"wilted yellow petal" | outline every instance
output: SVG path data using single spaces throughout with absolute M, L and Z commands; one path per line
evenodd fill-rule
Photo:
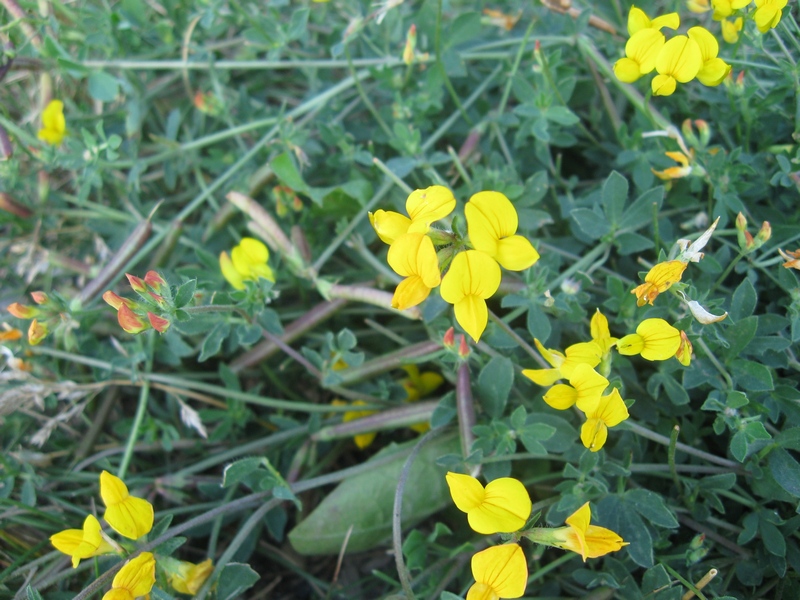
M 517 544 L 506 544 L 488 548 L 474 555 L 471 562 L 472 573 L 477 583 L 488 586 L 497 598 L 519 598 L 524 594 L 528 578 L 527 563 L 521 547 Z M 480 594 L 467 595 L 467 600 L 492 598 L 480 584 L 476 591 Z

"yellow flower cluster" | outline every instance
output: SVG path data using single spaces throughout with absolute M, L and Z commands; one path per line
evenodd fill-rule
M 275 277 L 272 270 L 268 264 L 269 251 L 265 244 L 254 238 L 244 237 L 239 244 L 232 249 L 230 256 L 224 250 L 220 255 L 219 259 L 221 273 L 231 286 L 238 290 L 244 290 L 246 281 L 256 281 L 261 278 L 275 283 Z
M 761 33 L 765 33 L 778 25 L 782 16 L 782 10 L 788 5 L 788 0 L 687 0 L 687 6 L 691 12 L 702 13 L 713 10 L 713 19 L 721 22 L 721 31 L 726 42 L 735 44 L 738 40 L 739 33 L 743 28 L 744 20 L 743 16 L 737 16 L 733 19 L 728 19 L 737 13 L 755 3 L 755 9 L 747 13 L 747 17 L 752 19 Z
M 152 530 L 154 519 L 154 508 L 147 500 L 130 495 L 128 488 L 121 479 L 103 470 L 100 476 L 100 495 L 106 507 L 104 519 L 112 529 L 122 536 L 132 540 L 139 540 Z M 57 550 L 72 557 L 73 568 L 77 567 L 81 560 L 100 555 L 125 552 L 122 546 L 104 532 L 97 518 L 90 514 L 84 519 L 83 529 L 68 529 L 52 535 L 49 540 Z M 103 596 L 103 600 L 129 600 L 148 596 L 155 582 L 156 558 L 151 552 L 142 552 L 124 564 L 113 580 L 111 589 Z M 196 593 L 213 570 L 210 559 L 198 565 L 164 557 L 159 559 L 159 564 L 163 564 L 172 586 L 181 593 Z
M 466 513 L 470 527 L 480 534 L 515 533 L 516 540 L 524 537 L 535 543 L 560 548 L 578 553 L 584 560 L 601 556 L 618 550 L 627 545 L 618 534 L 608 529 L 590 524 L 591 513 L 588 501 L 566 520 L 566 526 L 557 528 L 525 528 L 532 506 L 527 490 L 519 480 L 508 477 L 496 479 L 484 486 L 476 479 L 468 475 L 448 472 L 446 478 L 453 501 L 459 510 Z M 468 591 L 466 600 L 482 600 L 521 597 L 525 592 L 528 575 L 527 562 L 520 543 L 509 543 L 490 547 L 474 555 L 471 562 L 472 572 L 475 582 Z
M 475 341 L 479 340 L 488 322 L 487 300 L 498 290 L 501 279 L 501 267 L 515 271 L 527 269 L 540 258 L 529 240 L 517 234 L 518 215 L 509 199 L 499 192 L 485 191 L 473 195 L 465 206 L 468 239 L 461 239 L 452 231 L 432 228 L 432 224 L 450 215 L 456 207 L 456 199 L 448 188 L 436 185 L 412 192 L 406 202 L 407 216 L 391 211 L 380 210 L 369 214 L 370 221 L 381 240 L 390 245 L 387 260 L 392 269 L 404 278 L 396 288 L 392 302 L 392 307 L 402 310 L 418 305 L 425 300 L 433 289 L 441 285 L 441 298 L 454 306 L 455 319 Z
M 670 13 L 651 20 L 642 10 L 634 6 L 630 10 L 627 27 L 630 36 L 625 47 L 626 56 L 615 63 L 614 72 L 619 80 L 630 84 L 655 70 L 658 74 L 651 80 L 651 88 L 654 95 L 671 95 L 679 82 L 683 84 L 697 78 L 704 86 L 718 86 L 731 71 L 731 66 L 718 57 L 719 45 L 715 37 L 705 28 L 698 26 L 690 28 L 686 35 L 675 35 L 668 42 L 661 28 L 677 29 L 681 23 L 678 13 Z

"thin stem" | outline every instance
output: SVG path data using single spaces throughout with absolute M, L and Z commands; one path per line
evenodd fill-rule
M 137 409 L 124 452 L 118 470 L 117 475 L 120 479 L 124 479 L 133 454 L 134 447 L 138 438 L 139 434 L 147 409 L 150 392 L 150 385 L 148 380 L 145 380 L 140 391 Z M 150 331 L 147 340 L 148 349 L 145 370 L 146 374 L 152 371 L 155 335 L 154 331 Z
M 696 342 L 703 350 L 708 358 L 723 377 L 729 389 L 733 389 L 734 385 L 732 379 L 726 370 L 713 353 L 702 338 L 697 338 Z
M 392 131 L 383 119 L 369 97 L 365 92 L 360 82 L 357 78 L 354 78 L 355 87 L 362 101 L 375 120 L 390 140 L 394 137 Z M 345 42 L 345 55 L 347 59 L 351 76 L 355 77 L 355 68 L 353 64 L 350 52 L 350 44 Z
M 508 335 L 535 361 L 543 368 L 550 368 L 550 366 L 539 354 L 536 350 L 532 347 L 518 334 L 513 329 L 506 321 L 497 316 L 491 309 L 489 312 L 489 318 L 501 328 Z
M 470 125 L 474 124 L 467 114 L 447 74 L 441 55 L 441 37 L 443 0 L 438 0 L 438 4 L 436 21 L 434 45 L 434 50 L 436 63 L 439 69 L 445 86 L 463 118 Z
M 456 400 L 462 455 L 465 459 L 469 456 L 474 439 L 474 435 L 472 431 L 476 421 L 475 414 L 474 401 L 471 388 L 471 382 L 469 366 L 466 360 L 459 365 L 457 376 Z M 472 475 L 477 476 L 478 472 Z
M 508 80 L 502 94 L 500 102 L 496 110 L 498 115 L 502 115 L 506 107 L 513 83 L 513 79 L 517 72 L 529 40 L 530 35 L 538 19 L 532 18 L 530 23 L 524 34 L 510 71 L 508 75 Z
M 719 457 L 679 442 L 676 442 L 676 449 L 677 449 L 712 463 L 727 467 L 730 469 L 735 469 L 740 468 L 738 464 L 725 458 Z M 665 436 L 656 433 L 628 419 L 621 424 L 620 427 L 626 428 L 640 436 L 666 446 L 670 446 L 670 439 Z

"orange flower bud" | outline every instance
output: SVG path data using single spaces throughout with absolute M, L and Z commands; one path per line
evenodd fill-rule
M 450 327 L 445 333 L 443 339 L 443 343 L 446 348 L 451 349 L 455 349 L 455 338 L 454 327 Z
M 108 289 L 102 296 L 103 300 L 113 308 L 117 311 L 124 304 L 130 303 L 125 298 L 121 297 L 112 291 Z
M 762 226 L 756 236 L 756 240 L 762 244 L 769 240 L 771 237 L 772 232 L 770 223 L 767 221 L 762 222 Z
M 39 323 L 36 319 L 32 319 L 28 332 L 28 341 L 30 345 L 38 345 L 47 335 L 49 331 L 47 325 L 43 323 Z
M 170 321 L 164 318 L 158 316 L 153 313 L 148 311 L 147 316 L 151 326 L 160 333 L 166 332 L 170 325 Z
M 118 321 L 123 330 L 132 334 L 137 334 L 147 329 L 149 326 L 145 321 L 130 309 L 127 305 L 123 303 L 118 310 Z
M 160 292 L 162 287 L 163 286 L 167 285 L 166 282 L 156 271 L 150 270 L 145 274 L 144 281 L 149 287 L 157 292 Z
M 45 304 L 49 302 L 49 298 L 44 292 L 40 291 L 34 291 L 36 292 L 31 292 L 31 296 L 34 302 L 38 305 Z
M 462 334 L 460 337 L 460 342 L 458 352 L 459 357 L 465 359 L 469 356 L 470 352 L 470 348 L 465 336 Z
M 21 319 L 29 319 L 37 317 L 40 313 L 40 310 L 34 307 L 27 306 L 14 302 L 7 307 L 7 311 L 14 316 Z
M 0 342 L 16 341 L 22 338 L 22 333 L 19 329 L 13 328 L 10 328 L 0 331 Z M 4 327 L 8 327 L 5 323 Z
M 145 283 L 142 279 L 133 275 L 126 273 L 126 276 L 133 290 L 139 293 L 145 293 L 147 290 Z

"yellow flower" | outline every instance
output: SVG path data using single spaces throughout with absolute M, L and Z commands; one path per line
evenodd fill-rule
M 460 253 L 454 258 L 447 273 L 441 282 L 441 297 L 447 302 L 454 305 L 455 318 L 464 330 L 477 342 L 485 329 L 488 321 L 488 311 L 485 300 L 491 297 L 498 289 L 501 278 L 501 272 L 497 262 L 485 253 L 475 250 L 469 250 Z
M 441 281 L 438 259 L 431 239 L 422 233 L 406 233 L 396 239 L 389 249 L 387 257 L 387 262 L 396 273 L 405 277 L 396 288 L 392 301 L 392 307 L 401 310 L 418 305 L 427 298 L 431 290 L 439 285 Z
M 55 534 L 50 537 L 51 544 L 59 551 L 72 557 L 73 568 L 77 567 L 82 559 L 115 552 L 115 548 L 102 536 L 100 522 L 92 515 L 88 515 L 85 520 L 82 529 L 68 529 Z
M 625 50 L 626 56 L 618 60 L 614 66 L 614 73 L 620 81 L 627 83 L 633 83 L 641 77 L 656 68 L 656 62 L 659 55 L 666 42 L 663 34 L 656 29 L 646 28 L 635 33 L 626 43 Z
M 100 476 L 100 493 L 106 508 L 104 519 L 116 532 L 125 537 L 135 540 L 146 534 L 152 529 L 154 518 L 153 506 L 147 500 L 129 495 L 127 487 L 122 480 L 104 470 Z
M 683 366 L 689 366 L 691 361 L 693 347 L 688 337 L 684 331 L 680 331 L 681 341 L 678 349 L 676 353 L 676 357 Z
M 522 236 L 515 235 L 518 227 L 518 215 L 512 203 L 501 192 L 483 191 L 472 196 L 464 209 L 467 222 L 469 239 L 475 249 L 492 257 L 504 268 L 514 271 L 521 271 L 531 266 L 539 259 L 539 255 L 529 240 Z
M 543 398 L 548 405 L 558 410 L 565 410 L 578 403 L 582 405 L 599 397 L 610 382 L 587 364 L 579 364 L 574 369 L 572 374 L 569 378 L 569 385 L 563 384 L 558 384 L 549 389 Z
M 786 262 L 782 264 L 783 267 L 788 269 L 791 268 L 795 269 L 800 270 L 800 249 L 793 251 L 784 251 L 780 248 L 778 251 L 780 255 Z
M 528 577 L 527 562 L 521 547 L 517 544 L 506 544 L 488 548 L 474 555 L 471 562 L 472 573 L 476 583 L 471 586 L 467 593 L 466 600 L 491 600 L 521 598 L 525 591 Z
M 714 11 L 713 18 L 716 20 L 721 20 L 726 17 L 728 17 L 736 10 L 746 7 L 753 0 L 711 0 Z
M 409 376 L 401 380 L 400 383 L 406 392 L 406 402 L 415 402 L 435 391 L 444 381 L 444 379 L 441 374 L 430 371 L 420 373 L 418 367 L 412 364 L 402 367 Z M 410 426 L 411 429 L 419 433 L 423 433 L 429 430 L 430 426 L 428 422 L 422 422 Z
M 586 364 L 591 367 L 597 366 L 601 361 L 603 353 L 603 347 L 595 341 L 579 343 L 567 347 L 564 354 L 556 350 L 545 348 L 538 339 L 534 338 L 536 348 L 546 361 L 555 368 L 549 369 L 528 369 L 521 371 L 524 375 L 539 385 L 544 386 L 551 386 L 557 380 L 570 377 L 578 364 Z
M 678 35 L 666 42 L 657 57 L 655 66 L 658 73 L 651 81 L 652 94 L 665 96 L 670 95 L 675 91 L 677 82 L 686 83 L 695 78 L 703 65 L 703 59 L 701 51 L 696 41 L 686 36 Z
M 578 408 L 585 413 L 587 420 L 581 427 L 581 439 L 585 447 L 594 452 L 599 451 L 606 442 L 609 428 L 617 425 L 628 418 L 629 414 L 626 405 L 615 387 L 608 395 L 585 400 L 578 404 Z
M 686 4 L 688 9 L 692 12 L 701 14 L 706 12 L 711 11 L 710 0 L 687 0 Z
M 663 319 L 657 318 L 643 320 L 637 328 L 635 334 L 627 335 L 618 341 L 617 348 L 621 355 L 634 355 L 639 354 L 648 361 L 666 360 L 676 355 L 681 343 L 681 332 Z
M 777 26 L 782 16 L 782 10 L 787 4 L 787 0 L 755 0 L 756 7 L 754 18 L 757 27 L 761 33 L 765 33 L 769 30 Z
M 369 446 L 374 440 L 376 436 L 376 432 L 368 432 L 360 434 L 354 436 L 354 441 L 359 449 L 363 449 Z M 376 411 L 364 410 L 346 411 L 342 419 L 344 423 L 363 418 L 372 415 Z M 338 399 L 332 401 L 333 406 L 343 406 L 348 402 Z M 352 402 L 352 406 L 359 406 L 367 404 L 364 400 L 356 400 Z
M 46 323 L 39 323 L 37 319 L 33 319 L 29 325 L 28 334 L 28 343 L 33 346 L 37 345 L 43 341 L 50 331 Z
M 697 26 L 689 29 L 687 35 L 698 44 L 701 52 L 703 64 L 696 76 L 699 81 L 704 85 L 709 86 L 715 86 L 720 84 L 727 76 L 731 70 L 731 66 L 718 57 L 719 45 L 715 37 L 707 29 Z
M 67 133 L 65 117 L 63 111 L 63 102 L 59 100 L 51 100 L 41 114 L 42 126 L 38 133 L 38 138 L 46 143 L 50 145 L 57 146 L 62 142 Z
M 185 594 L 194 595 L 197 593 L 213 570 L 212 560 L 210 558 L 198 564 L 184 561 L 180 561 L 178 568 L 178 572 L 171 575 L 169 579 L 169 583 L 177 592 Z
M 522 528 L 529 518 L 532 504 L 527 491 L 522 483 L 516 479 L 507 477 L 495 479 L 484 487 L 476 478 L 458 473 L 448 472 L 446 478 L 453 501 L 459 509 L 467 514 L 470 527 L 478 533 L 487 534 L 515 532 Z
M 670 288 L 674 283 L 679 282 L 687 264 L 680 261 L 674 260 L 660 263 L 651 268 L 645 277 L 645 283 L 636 287 L 631 293 L 635 294 L 637 298 L 637 305 L 641 307 L 648 303 L 652 305 L 657 296 Z
M 104 595 L 102 600 L 133 600 L 149 594 L 155 582 L 155 558 L 151 552 L 142 552 L 139 556 L 127 562 L 114 577 L 111 590 Z
M 687 157 L 684 153 L 677 151 L 672 152 L 665 152 L 666 156 L 678 162 L 681 166 L 670 167 L 661 171 L 656 170 L 651 168 L 651 171 L 658 177 L 663 180 L 669 180 L 686 177 L 692 173 L 692 167 L 690 164 L 690 157 Z
M 671 13 L 657 17 L 651 20 L 644 11 L 632 5 L 628 18 L 627 26 L 629 35 L 632 36 L 644 29 L 650 29 L 659 30 L 665 27 L 673 30 L 678 28 L 680 24 L 680 19 L 677 12 Z
M 593 342 L 601 348 L 602 355 L 606 355 L 616 343 L 618 338 L 611 337 L 607 319 L 600 311 L 598 307 L 595 314 L 592 317 L 590 323 L 590 332 Z
M 627 545 L 618 534 L 608 529 L 590 524 L 591 516 L 591 510 L 587 502 L 566 519 L 567 527 L 557 529 L 552 532 L 555 541 L 554 545 L 563 549 L 572 551 L 580 554 L 584 561 L 588 558 L 596 558 L 618 550 Z
M 739 33 L 743 28 L 743 18 L 740 16 L 734 20 L 724 19 L 721 22 L 721 30 L 724 41 L 730 44 L 733 44 L 737 42 L 739 38 Z
M 419 189 L 412 192 L 407 199 L 406 206 L 408 217 L 392 211 L 379 210 L 374 213 L 369 213 L 369 219 L 381 240 L 390 245 L 398 238 L 405 233 L 417 233 L 424 234 L 428 232 L 432 223 L 447 216 L 454 210 L 456 203 L 455 198 L 450 190 L 443 186 L 434 185 L 424 189 Z
M 261 278 L 274 282 L 275 278 L 273 272 L 267 263 L 269 258 L 269 251 L 266 245 L 257 239 L 246 237 L 241 240 L 239 244 L 232 249 L 230 257 L 223 251 L 220 255 L 220 269 L 225 279 L 237 290 L 245 289 L 245 281 L 256 281 Z

